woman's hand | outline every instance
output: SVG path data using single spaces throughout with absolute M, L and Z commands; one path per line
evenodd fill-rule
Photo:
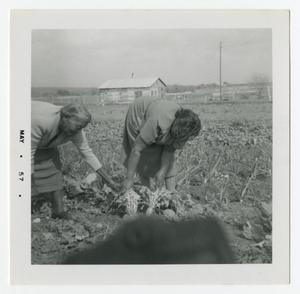
M 103 168 L 100 168 L 96 171 L 97 173 L 104 182 L 111 188 L 116 191 L 119 191 L 120 190 L 120 186 L 112 180 L 112 179 L 106 172 Z
M 123 183 L 122 186 L 121 190 L 121 194 L 125 194 L 126 192 L 132 188 L 134 181 L 132 178 L 126 178 Z
M 146 148 L 146 144 L 145 144 L 140 136 L 138 136 L 136 140 L 133 148 L 131 152 L 128 160 L 128 164 L 126 178 L 122 186 L 121 193 L 124 193 L 128 191 L 133 185 L 135 173 L 140 159 L 141 153 L 142 150 Z

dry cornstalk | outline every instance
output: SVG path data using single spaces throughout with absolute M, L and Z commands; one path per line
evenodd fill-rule
M 185 180 L 197 174 L 200 169 L 201 171 L 201 160 L 200 162 L 196 167 L 192 167 L 184 171 L 183 170 L 182 173 L 184 172 L 184 176 L 179 180 L 178 179 L 177 185 L 180 186 L 185 182 Z
M 214 174 L 215 173 L 218 166 L 220 162 L 221 158 L 221 153 L 219 153 L 218 157 L 215 163 L 212 168 L 209 172 L 207 176 L 206 176 L 204 180 L 204 184 L 207 184 L 210 179 Z
M 227 187 L 229 181 L 229 177 L 227 177 L 225 183 L 222 188 L 220 192 L 220 195 L 219 200 L 222 201 L 224 196 L 225 191 Z
M 243 202 L 243 199 L 245 195 L 247 190 L 248 190 L 250 184 L 255 177 L 256 176 L 256 172 L 257 166 L 258 158 L 255 158 L 255 162 L 250 175 L 247 180 L 246 184 L 245 184 L 243 189 L 242 190 L 240 197 L 240 202 Z
M 263 247 L 266 242 L 266 240 L 263 240 L 263 241 L 253 244 L 249 245 L 252 247 L 256 247 L 263 248 Z

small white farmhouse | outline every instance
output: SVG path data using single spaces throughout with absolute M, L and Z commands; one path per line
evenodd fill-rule
M 133 78 L 129 79 L 115 79 L 107 81 L 98 88 L 100 97 L 101 99 L 108 100 L 115 102 L 125 102 L 132 101 L 137 98 L 144 96 L 163 97 L 166 91 L 166 84 L 159 78 Z

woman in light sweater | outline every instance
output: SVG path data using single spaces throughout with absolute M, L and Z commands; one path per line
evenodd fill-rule
M 78 104 L 69 104 L 63 107 L 44 102 L 32 101 L 31 118 L 31 184 L 32 196 L 42 193 L 50 193 L 52 198 L 52 217 L 57 218 L 69 218 L 70 216 L 64 211 L 63 200 L 63 179 L 61 169 L 61 164 L 57 147 L 71 141 L 77 148 L 84 159 L 97 173 L 107 184 L 116 190 L 116 185 L 104 170 L 101 164 L 89 146 L 87 140 L 85 133 L 83 129 L 91 120 L 91 116 L 87 109 L 82 105 Z

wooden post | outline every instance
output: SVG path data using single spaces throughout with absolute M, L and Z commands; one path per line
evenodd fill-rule
M 272 96 L 271 87 L 269 86 L 267 86 L 267 90 L 268 100 L 271 101 L 272 101 Z
M 220 60 L 219 69 L 219 84 L 220 84 L 219 86 L 220 90 L 219 88 L 220 94 L 220 101 L 222 101 L 222 43 L 221 41 L 219 46 L 220 46 L 219 50 L 220 48 L 220 55 L 219 62 Z

